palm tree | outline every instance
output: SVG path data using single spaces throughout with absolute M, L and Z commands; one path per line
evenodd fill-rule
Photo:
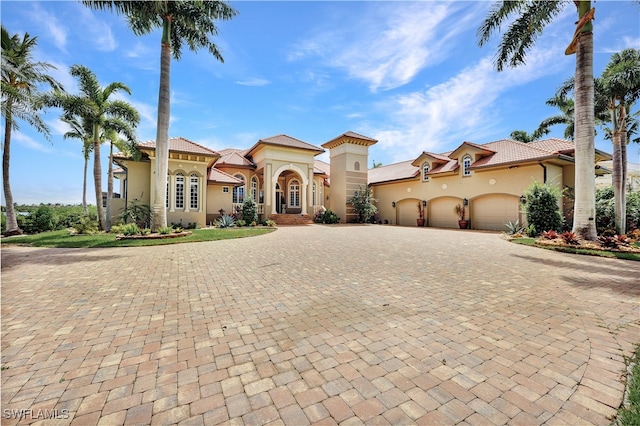
M 554 96 L 546 101 L 546 105 L 557 107 L 561 113 L 545 119 L 540 124 L 539 129 L 544 129 L 548 133 L 550 127 L 561 124 L 565 125 L 564 136 L 565 139 L 573 140 L 575 131 L 574 114 L 574 100 L 557 93 Z
M 153 198 L 152 199 L 152 229 L 156 230 L 167 225 L 166 204 L 166 195 L 168 167 L 168 141 L 170 110 L 170 74 L 171 54 L 176 60 L 180 59 L 183 44 L 187 44 L 190 50 L 195 51 L 201 48 L 207 48 L 216 59 L 223 62 L 222 55 L 211 39 L 218 34 L 218 29 L 215 25 L 215 20 L 228 20 L 235 16 L 237 11 L 222 1 L 203 0 L 199 1 L 115 1 L 83 0 L 82 3 L 92 8 L 114 10 L 118 13 L 125 15 L 134 34 L 141 35 L 150 33 L 162 27 L 161 49 L 160 60 L 161 64 L 158 109 L 156 145 L 156 167 Z
M 493 33 L 499 31 L 502 24 L 510 22 L 509 27 L 504 34 L 499 45 L 495 63 L 497 70 L 502 71 L 505 66 L 516 67 L 525 63 L 526 55 L 544 29 L 568 4 L 575 4 L 578 14 L 578 20 L 573 39 L 564 54 L 576 54 L 575 92 L 575 196 L 573 232 L 581 234 L 585 239 L 596 239 L 595 212 L 595 179 L 594 172 L 595 154 L 594 137 L 595 133 L 594 112 L 593 43 L 592 21 L 595 10 L 591 8 L 591 1 L 584 0 L 572 2 L 565 0 L 555 1 L 527 0 L 497 1 L 478 30 L 480 46 L 484 45 L 491 37 Z
M 626 231 L 626 196 L 625 187 L 627 168 L 626 146 L 629 138 L 628 131 L 632 125 L 638 123 L 627 115 L 634 102 L 640 98 L 640 50 L 634 49 L 626 49 L 621 52 L 613 54 L 609 63 L 605 69 L 600 80 L 602 88 L 603 97 L 607 99 L 607 108 L 610 114 L 611 131 L 610 133 L 613 146 L 613 160 L 612 181 L 614 189 L 614 200 L 615 220 L 617 231 L 623 235 Z
M 87 198 L 86 200 L 87 180 L 88 164 L 93 145 L 91 134 L 91 127 L 87 123 L 87 121 L 77 116 L 63 116 L 61 120 L 70 126 L 71 130 L 66 132 L 63 136 L 64 139 L 74 138 L 82 141 L 83 145 L 83 149 L 82 149 L 84 161 L 83 176 L 83 210 L 85 215 L 88 215 Z
M 545 129 L 544 130 L 536 129 L 533 133 L 529 134 L 528 132 L 521 130 L 517 130 L 513 131 L 510 135 L 511 139 L 525 143 L 532 142 L 541 138 L 545 134 L 549 133 L 549 130 Z
M 108 99 L 114 94 L 121 91 L 131 94 L 130 88 L 120 82 L 113 82 L 103 88 L 99 84 L 96 76 L 92 71 L 82 65 L 73 65 L 70 70 L 70 74 L 78 79 L 81 94 L 77 95 L 57 91 L 46 100 L 50 105 L 60 107 L 64 110 L 66 116 L 72 116 L 76 115 L 82 118 L 90 128 L 91 138 L 93 142 L 94 162 L 93 169 L 98 220 L 100 230 L 105 230 L 105 220 L 102 199 L 102 190 L 100 154 L 100 145 L 103 141 L 102 136 L 111 131 L 121 134 L 133 144 L 136 139 L 134 130 L 139 121 L 139 115 L 135 108 L 123 101 Z
M 58 82 L 46 73 L 55 67 L 47 63 L 33 61 L 33 49 L 37 43 L 37 37 L 32 37 L 26 32 L 21 39 L 18 34 L 11 36 L 3 25 L 1 31 L 2 64 L 1 69 L 1 113 L 5 120 L 4 126 L 3 160 L 3 187 L 6 204 L 6 215 L 7 223 L 5 235 L 15 235 L 23 233 L 17 223 L 10 183 L 10 157 L 11 135 L 13 130 L 20 130 L 16 119 L 25 121 L 48 139 L 50 134 L 49 128 L 39 115 L 43 105 L 40 98 L 39 84 L 44 83 L 55 89 L 63 88 Z

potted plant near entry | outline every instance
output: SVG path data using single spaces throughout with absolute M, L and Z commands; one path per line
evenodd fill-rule
M 463 204 L 458 204 L 454 207 L 454 211 L 458 218 L 458 224 L 460 229 L 466 229 L 468 225 L 468 220 L 465 219 L 466 210 L 466 206 Z
M 417 225 L 418 227 L 422 227 L 425 225 L 424 212 L 425 206 L 424 208 L 423 202 L 419 201 L 417 205 L 418 205 L 419 218 L 417 220 Z

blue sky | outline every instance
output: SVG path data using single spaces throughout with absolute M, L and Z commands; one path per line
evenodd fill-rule
M 542 120 L 559 112 L 545 104 L 560 84 L 575 72 L 575 57 L 563 53 L 573 34 L 576 15 L 572 5 L 548 28 L 528 55 L 526 66 L 497 73 L 492 65 L 499 36 L 482 48 L 478 47 L 476 32 L 492 3 L 484 1 L 363 2 L 241 1 L 231 3 L 240 13 L 230 21 L 219 23 L 220 33 L 216 40 L 225 60 L 224 65 L 205 52 L 184 50 L 181 60 L 172 62 L 170 135 L 184 137 L 215 150 L 231 147 L 248 148 L 260 139 L 283 133 L 318 146 L 349 130 L 380 140 L 371 148 L 369 160 L 387 164 L 416 158 L 422 151 L 445 152 L 465 141 L 484 143 L 508 137 L 513 130 L 533 131 Z M 35 57 L 58 67 L 52 74 L 71 92 L 77 92 L 77 84 L 69 74 L 70 65 L 83 64 L 95 72 L 103 86 L 117 80 L 131 87 L 132 96 L 121 96 L 139 110 L 142 119 L 137 131 L 139 140 L 154 140 L 159 77 L 160 32 L 139 37 L 133 35 L 123 18 L 111 13 L 93 11 L 76 2 L 24 2 L 2 1 L 2 23 L 9 32 L 39 36 Z M 61 111 L 51 110 L 44 116 L 52 131 L 52 143 L 23 123 L 12 139 L 11 181 L 15 203 L 81 203 L 83 161 L 80 142 L 61 138 L 66 129 L 58 120 Z M 629 1 L 596 1 L 594 74 L 600 75 L 612 53 L 629 47 L 640 48 L 640 6 Z M 610 153 L 610 145 L 598 132 L 596 147 Z M 638 146 L 630 146 L 629 161 L 640 162 Z M 102 148 L 105 190 L 108 151 Z M 550 136 L 562 137 L 564 129 L 559 125 Z M 93 181 L 90 173 L 88 199 L 93 200 Z M 328 161 L 328 153 L 318 157 Z

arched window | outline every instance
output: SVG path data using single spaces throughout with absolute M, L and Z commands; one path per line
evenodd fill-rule
M 176 174 L 175 187 L 175 209 L 184 209 L 185 184 L 185 176 L 181 173 Z
M 422 178 L 423 182 L 425 182 L 429 181 L 428 171 L 430 170 L 429 163 L 425 162 L 422 166 Z
M 289 183 L 289 207 L 300 207 L 300 185 L 298 179 L 292 179 Z
M 360 163 L 356 161 L 354 164 L 354 169 L 355 171 L 359 171 L 360 169 Z
M 470 168 L 471 164 L 471 157 L 470 155 L 466 155 L 463 159 L 463 176 L 470 176 L 471 174 Z
M 235 177 L 235 178 L 240 180 L 244 183 L 243 184 L 239 186 L 235 186 L 233 190 L 233 198 L 232 202 L 235 203 L 243 203 L 244 201 L 245 186 L 244 184 L 245 180 L 244 176 L 240 174 L 237 174 L 233 176 Z
M 197 210 L 199 207 L 199 177 L 195 174 L 190 175 L 190 209 Z
M 253 176 L 251 179 L 251 196 L 256 203 L 259 201 L 258 196 L 258 188 L 259 190 L 258 180 L 257 176 Z

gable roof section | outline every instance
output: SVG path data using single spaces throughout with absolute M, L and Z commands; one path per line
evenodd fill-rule
M 314 174 L 323 174 L 329 176 L 330 174 L 330 164 L 327 163 L 323 161 L 315 159 L 314 162 Z
M 432 163 L 445 164 L 451 161 L 452 159 L 448 157 L 449 153 L 441 154 L 437 154 L 425 151 L 416 159 L 411 164 L 419 168 L 426 160 L 431 159 Z
M 323 149 L 308 143 L 283 134 L 278 135 L 263 139 L 261 139 L 244 154 L 249 157 L 260 145 L 266 145 L 279 146 L 298 149 L 313 151 L 319 154 L 325 151 Z
M 489 156 L 483 157 L 471 164 L 470 169 L 477 169 L 487 167 L 505 165 L 526 162 L 541 161 L 547 159 L 562 157 L 569 160 L 568 156 L 559 152 L 541 148 L 544 144 L 537 146 L 529 145 L 531 144 L 507 139 L 506 139 L 485 144 L 488 148 L 492 149 L 495 153 Z M 549 146 L 554 146 L 550 143 Z
M 393 181 L 415 178 L 420 171 L 418 167 L 412 165 L 412 160 L 402 162 L 368 169 L 368 184 L 376 184 Z
M 216 167 L 225 166 L 237 167 L 248 168 L 255 168 L 255 164 L 247 159 L 244 155 L 244 151 L 242 150 L 226 149 L 221 152 L 222 156 L 215 164 Z
M 489 144 L 479 145 L 471 142 L 465 141 L 447 156 L 453 159 L 457 159 L 461 151 L 466 147 L 471 147 L 476 149 L 474 150 L 479 150 L 481 155 L 484 156 L 492 154 L 496 152 L 486 147 Z
M 235 185 L 238 184 L 240 185 L 244 183 L 240 180 L 222 171 L 215 168 L 211 168 L 208 177 L 208 181 L 210 182 Z
M 218 157 L 221 156 L 217 152 L 182 137 L 174 137 L 169 139 L 169 152 L 176 152 Z M 156 141 L 146 141 L 138 144 L 140 149 L 156 149 Z

